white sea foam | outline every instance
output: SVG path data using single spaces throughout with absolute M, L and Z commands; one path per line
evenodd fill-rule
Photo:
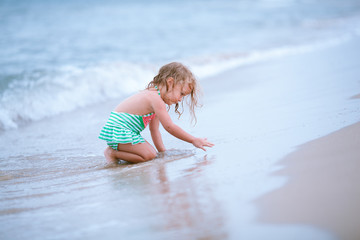
M 93 67 L 83 68 L 79 68 L 71 66 L 63 67 L 55 72 L 43 73 L 34 80 L 32 79 L 34 74 L 30 74 L 23 79 L 12 82 L 6 90 L 0 97 L 0 128 L 5 129 L 16 128 L 20 123 L 38 120 L 64 112 L 71 111 L 80 107 L 88 106 L 91 104 L 126 95 L 140 89 L 144 88 L 149 79 L 153 76 L 154 70 L 148 66 L 142 66 L 126 63 L 114 63 L 112 64 L 105 64 Z
M 192 66 L 192 70 L 195 72 L 198 77 L 203 78 L 209 77 L 234 68 L 246 65 L 270 60 L 292 55 L 300 54 L 304 53 L 318 50 L 338 45 L 351 39 L 351 35 L 345 35 L 343 36 L 325 41 L 317 42 L 310 44 L 305 44 L 294 46 L 285 46 L 276 48 L 261 50 L 256 50 L 248 53 L 226 54 L 214 56 L 207 56 L 191 59 L 186 61 L 188 65 Z
M 37 72 L 24 75 L 21 80 L 13 81 L 10 85 L 0 97 L 0 129 L 6 130 L 7 129 L 15 128 L 24 123 L 31 121 L 35 121 L 61 113 L 66 112 L 114 98 L 119 98 L 144 88 L 149 81 L 151 81 L 160 65 L 139 65 L 131 63 L 121 62 L 117 62 L 82 68 L 71 66 L 66 66 L 59 69 L 54 72 Z M 190 67 L 195 74 L 202 82 L 206 78 L 230 69 L 245 65 L 312 51 L 336 45 L 348 40 L 352 37 L 347 35 L 345 36 L 323 42 L 294 46 L 286 46 L 278 48 L 254 51 L 246 53 L 235 53 L 230 55 L 222 54 L 205 57 L 200 57 L 181 60 Z

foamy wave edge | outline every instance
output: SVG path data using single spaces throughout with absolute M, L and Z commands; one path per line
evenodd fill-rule
M 39 120 L 65 112 L 72 111 L 82 107 L 127 95 L 144 88 L 147 84 L 155 75 L 161 64 L 148 65 L 121 62 L 101 64 L 91 67 L 82 68 L 71 66 L 65 66 L 59 69 L 54 73 L 43 74 L 35 80 L 23 81 L 14 81 L 3 93 L 0 97 L 0 130 L 5 130 L 17 128 L 25 123 Z M 196 76 L 204 82 L 207 78 L 228 70 L 246 65 L 288 56 L 309 52 L 334 46 L 350 40 L 353 36 L 345 36 L 339 38 L 321 42 L 296 46 L 286 46 L 272 49 L 242 53 L 226 54 L 203 57 L 191 58 L 181 60 L 185 65 L 189 66 Z
M 205 78 L 210 77 L 235 68 L 247 65 L 275 59 L 293 55 L 296 55 L 328 48 L 334 46 L 339 45 L 353 39 L 354 36 L 360 35 L 360 29 L 358 34 L 348 35 L 325 41 L 321 41 L 310 44 L 305 44 L 293 46 L 285 46 L 276 48 L 261 50 L 254 51 L 247 53 L 239 53 L 227 54 L 189 59 L 184 61 L 187 65 L 191 66 L 191 68 L 196 75 L 201 78 Z
M 39 120 L 65 112 L 67 112 L 96 103 L 102 102 L 112 98 L 117 98 L 131 93 L 145 87 L 147 82 L 154 76 L 155 70 L 152 66 L 146 65 L 138 65 L 122 62 L 116 63 L 109 63 L 91 67 L 82 68 L 71 66 L 65 66 L 55 71 L 38 74 L 30 73 L 20 80 L 14 80 L 9 86 L 0 96 L 0 130 L 14 129 L 26 123 Z M 34 81 L 34 74 L 36 78 Z

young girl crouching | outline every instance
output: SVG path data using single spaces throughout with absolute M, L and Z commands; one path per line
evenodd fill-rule
M 165 130 L 174 136 L 184 141 L 191 143 L 196 147 L 205 151 L 205 147 L 211 147 L 215 144 L 210 143 L 206 138 L 198 138 L 191 135 L 175 124 L 172 121 L 168 113 L 166 105 L 169 106 L 175 104 L 175 112 L 181 115 L 178 108 L 184 97 L 190 95 L 190 111 L 192 118 L 196 120 L 194 109 L 197 105 L 197 99 L 198 85 L 197 81 L 190 70 L 180 63 L 175 62 L 164 65 L 160 68 L 159 72 L 149 84 L 146 89 L 126 99 L 117 106 L 111 113 L 107 122 L 100 132 L 99 138 L 106 141 L 108 145 L 104 152 L 105 157 L 108 162 L 115 162 L 119 160 L 124 160 L 133 163 L 145 162 L 154 159 L 157 154 L 156 149 L 139 134 L 148 124 L 154 145 L 159 152 L 163 152 L 166 150 L 159 130 L 159 123 L 161 123 Z

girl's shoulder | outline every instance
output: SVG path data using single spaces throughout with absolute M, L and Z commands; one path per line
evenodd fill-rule
M 136 98 L 154 98 L 155 95 L 154 94 L 151 90 L 145 89 L 143 90 L 141 90 L 131 96 L 131 97 Z
M 135 98 L 139 99 L 139 101 L 144 101 L 151 105 L 152 106 L 155 104 L 164 104 L 163 100 L 162 99 L 159 95 L 155 89 L 155 91 L 151 89 L 145 89 L 143 90 L 138 92 L 135 96 Z
M 155 89 L 145 89 L 141 91 L 138 93 L 142 94 L 147 97 L 153 100 L 159 100 L 163 101 L 162 100 L 158 93 Z

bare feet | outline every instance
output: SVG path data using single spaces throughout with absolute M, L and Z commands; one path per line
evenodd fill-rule
M 107 163 L 117 163 L 118 159 L 114 156 L 113 151 L 115 151 L 115 150 L 109 147 L 107 147 L 104 152 L 104 155 L 106 159 Z

